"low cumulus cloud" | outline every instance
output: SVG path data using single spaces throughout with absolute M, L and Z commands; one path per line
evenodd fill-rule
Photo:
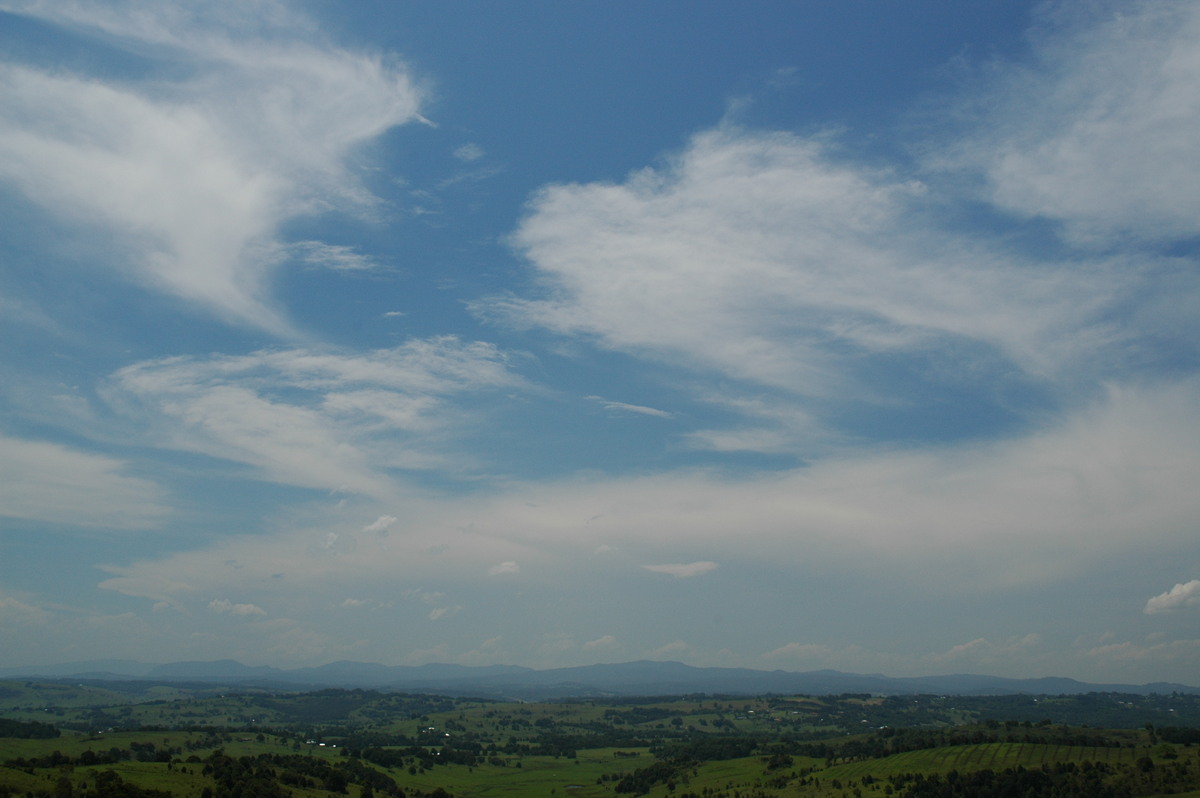
M 494 576 L 506 574 L 515 574 L 520 573 L 520 568 L 517 562 L 513 561 L 508 561 L 492 565 L 488 570 L 488 574 Z
M 1149 666 L 1153 672 L 1163 668 L 1182 665 L 1190 669 L 1189 673 L 1194 674 L 1200 662 L 1200 639 L 1191 638 L 1168 640 L 1128 640 L 1103 644 L 1084 650 L 1081 656 L 1108 666 Z M 1195 681 L 1193 677 L 1183 677 L 1189 681 Z
M 1192 580 L 1186 583 L 1177 584 L 1170 590 L 1148 600 L 1144 608 L 1145 614 L 1152 614 L 1169 613 L 1188 608 L 1200 607 L 1200 580 Z
M 684 656 L 692 651 L 693 647 L 685 641 L 681 640 L 674 640 L 653 649 L 647 653 L 647 658 L 654 659 L 663 659 L 676 658 Z
M 983 663 L 995 661 L 1036 648 L 1042 642 L 1039 634 L 1031 633 L 1026 635 L 1012 637 L 998 642 L 994 642 L 985 638 L 978 638 L 955 646 L 943 653 L 935 655 L 937 659 L 948 661 L 965 660 Z
M 54 618 L 52 614 L 41 607 L 27 603 L 11 596 L 0 595 L 0 628 L 33 627 L 43 627 L 53 622 Z
M 605 635 L 601 637 L 584 643 L 582 647 L 585 651 L 592 651 L 608 649 L 618 646 L 618 642 L 615 636 L 611 635 Z
M 386 536 L 392 526 L 396 524 L 398 520 L 396 517 L 389 515 L 382 515 L 375 521 L 363 527 L 362 531 L 366 533 L 375 533 L 382 536 Z
M 234 603 L 226 599 L 214 599 L 208 605 L 209 609 L 215 613 L 220 614 L 225 614 L 237 616 L 263 616 L 267 614 L 265 610 L 253 604 L 247 603 Z
M 824 663 L 834 651 L 826 644 L 792 642 L 763 654 L 763 658 L 770 662 L 787 664 L 791 666 L 799 666 L 816 663 Z
M 710 561 L 700 561 L 684 564 L 674 564 L 642 565 L 643 569 L 656 573 L 666 574 L 680 579 L 693 577 L 709 573 L 718 568 L 718 564 Z
M 429 616 L 428 615 L 430 621 L 437 621 L 443 618 L 456 613 L 462 609 L 462 606 L 454 605 L 456 606 L 437 607 L 430 611 Z

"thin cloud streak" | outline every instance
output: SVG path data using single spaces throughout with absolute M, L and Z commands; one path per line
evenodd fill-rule
M 661 418 L 669 418 L 673 417 L 673 413 L 655 408 L 604 399 L 603 397 L 597 396 L 588 396 L 587 399 L 600 403 L 605 409 L 613 411 L 637 414 Z

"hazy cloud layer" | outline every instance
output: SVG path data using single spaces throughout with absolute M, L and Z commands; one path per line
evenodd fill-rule
M 547 585 L 627 580 L 631 572 L 646 570 L 681 578 L 713 573 L 717 563 L 708 559 L 644 566 L 617 553 L 644 559 L 700 552 L 719 558 L 723 575 L 733 566 L 753 571 L 783 569 L 800 581 L 834 573 L 845 591 L 880 588 L 929 601 L 987 596 L 990 603 L 1082 578 L 1097 564 L 1131 556 L 1149 545 L 1186 550 L 1200 506 L 1187 486 L 1200 477 L 1192 454 L 1200 443 L 1200 430 L 1187 414 L 1198 397 L 1194 392 L 1177 392 L 1172 402 L 1137 394 L 1119 394 L 1066 424 L 1020 441 L 997 443 L 969 453 L 953 449 L 850 458 L 738 482 L 700 473 L 527 485 L 492 498 L 404 502 L 400 534 L 362 536 L 357 546 L 333 558 L 315 556 L 312 529 L 270 538 L 238 538 L 213 548 L 117 568 L 105 587 L 186 609 L 196 599 L 252 584 L 260 586 L 248 599 L 264 609 L 305 607 L 307 587 L 315 578 L 359 595 L 387 596 L 395 584 L 432 581 L 445 586 L 422 612 L 434 619 L 440 607 L 456 608 L 456 622 L 488 618 L 518 598 L 509 594 L 493 608 L 463 598 L 485 573 L 535 599 Z M 1016 648 L 970 637 L 935 660 L 913 662 L 914 668 L 965 662 L 1019 662 Z M 661 611 L 645 599 L 640 614 L 652 626 Z M 506 621 L 502 634 L 516 640 L 521 625 Z M 1127 649 L 1111 649 L 1117 663 L 1128 661 Z M 843 650 L 829 658 L 845 664 L 852 654 Z M 1185 603 L 1181 594 L 1151 604 Z M 1187 649 L 1153 649 L 1179 658 Z M 1042 644 L 1025 632 L 1022 647 Z M 788 652 L 779 650 L 770 659 L 783 662 Z M 602 547 L 607 561 L 595 559 Z
M 26 440 L 0 435 L 0 515 L 58 524 L 139 529 L 154 525 L 165 519 L 168 512 L 165 493 L 152 480 L 128 475 L 129 464 L 109 457 L 80 451 L 56 444 Z

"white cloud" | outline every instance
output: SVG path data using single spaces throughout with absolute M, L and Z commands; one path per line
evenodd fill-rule
M 390 515 L 382 515 L 375 521 L 363 528 L 363 532 L 372 533 L 376 533 L 382 536 L 386 535 L 391 527 L 397 523 L 397 518 Z
M 341 531 L 326 531 L 320 535 L 318 540 L 309 544 L 307 549 L 310 554 L 316 556 L 343 556 L 351 554 L 358 549 L 358 540 L 352 533 Z
M 470 143 L 460 147 L 454 151 L 454 156 L 460 160 L 466 162 L 471 162 L 481 159 L 485 154 L 484 150 L 478 145 L 474 143 Z
M 598 396 L 588 396 L 587 399 L 600 403 L 607 410 L 651 416 L 661 418 L 672 418 L 673 414 L 667 411 L 645 406 L 638 405 L 608 400 Z
M 1164 641 L 1126 641 L 1109 643 L 1093 647 L 1082 652 L 1083 656 L 1106 667 L 1117 666 L 1141 666 L 1144 672 L 1159 672 L 1167 666 L 1183 666 L 1185 673 L 1195 674 L 1200 667 L 1200 639 L 1179 639 Z M 1185 677 L 1189 681 L 1195 681 L 1193 677 Z
M 676 658 L 684 655 L 691 651 L 692 647 L 683 640 L 675 640 L 658 647 L 647 653 L 646 658 L 656 660 L 671 658 Z
M 109 457 L 80 451 L 56 444 L 26 440 L 0 435 L 0 515 L 71 525 L 140 529 L 152 527 L 164 520 L 170 510 L 164 503 L 165 493 L 151 481 L 127 475 L 129 464 Z
M 1186 583 L 1177 584 L 1170 590 L 1148 600 L 1144 608 L 1145 614 L 1152 614 L 1167 613 L 1190 607 L 1200 607 L 1200 580 L 1192 580 Z
M 32 605 L 10 596 L 0 595 L 0 628 L 31 627 L 29 626 L 43 627 L 53 621 L 52 614 L 41 607 Z
M 407 597 L 414 597 L 427 604 L 436 604 L 442 602 L 445 598 L 445 594 L 437 591 L 428 591 L 420 589 L 413 589 L 415 590 L 406 591 L 404 595 Z
M 519 385 L 521 381 L 508 371 L 505 357 L 491 345 L 444 338 L 410 342 L 392 349 L 353 354 L 297 349 L 258 352 L 243 356 L 200 358 L 170 358 L 127 366 L 115 374 L 108 397 L 125 412 L 159 423 L 161 445 L 199 452 L 255 466 L 264 480 L 307 487 L 343 490 L 380 497 L 394 489 L 388 473 L 392 468 L 426 468 L 440 462 L 440 457 L 422 445 L 421 436 L 441 430 L 451 417 L 466 424 L 446 403 L 452 395 Z
M 1101 318 L 1132 276 L 1107 263 L 1028 264 L 943 230 L 923 210 L 925 187 L 919 183 L 840 161 L 828 143 L 787 134 L 723 128 L 697 135 L 667 167 L 635 173 L 622 184 L 556 185 L 539 192 L 514 239 L 535 268 L 546 293 L 542 299 L 498 299 L 475 306 L 478 311 L 597 340 L 602 345 L 813 398 L 838 392 L 872 399 L 871 374 L 860 366 L 870 355 L 923 356 L 935 350 L 962 371 L 985 368 L 1060 376 L 1086 365 L 1115 334 Z
M 642 565 L 643 569 L 656 573 L 666 574 L 682 579 L 701 575 L 709 573 L 718 567 L 717 563 L 709 561 L 699 561 L 683 564 Z
M 1200 99 L 1194 87 L 1200 82 L 1200 7 L 1189 0 L 1165 0 L 1152 3 L 1061 4 L 1046 19 L 1034 40 L 1036 59 L 1032 66 L 1002 69 L 1000 83 L 976 102 L 981 132 L 959 149 L 951 164 L 979 166 L 988 179 L 991 201 L 1021 213 L 1063 220 L 1076 241 L 1109 241 L 1115 237 L 1150 238 L 1188 238 L 1200 234 L 1200 186 L 1195 165 L 1200 162 Z
M 1041 637 L 1037 634 L 1032 633 L 1010 638 L 997 643 L 984 638 L 978 638 L 962 644 L 955 645 L 948 651 L 933 655 L 928 658 L 932 661 L 952 663 L 958 661 L 967 661 L 982 665 L 1004 660 L 1017 656 L 1026 655 L 1041 644 Z
M 522 585 L 568 584 L 598 572 L 598 549 L 633 559 L 666 576 L 711 573 L 716 564 L 791 569 L 799 580 L 807 574 L 892 584 L 921 595 L 1005 595 L 1057 584 L 1105 560 L 1137 552 L 1182 550 L 1192 543 L 1200 497 L 1192 487 L 1200 481 L 1200 424 L 1193 411 L 1200 398 L 1195 385 L 1167 390 L 1113 390 L 1107 398 L 1066 421 L 1022 438 L 954 447 L 841 456 L 798 469 L 735 478 L 704 471 L 620 477 L 572 477 L 553 482 L 514 484 L 469 496 L 406 496 L 402 518 L 388 536 L 362 535 L 354 549 L 329 558 L 309 551 L 315 535 L 355 533 L 363 528 L 362 509 L 325 517 L 310 508 L 276 533 L 228 539 L 211 547 L 113 567 L 103 587 L 153 600 L 192 601 L 196 595 L 228 595 L 252 585 L 295 605 L 307 584 L 315 579 L 344 595 L 387 595 L 397 583 L 438 584 L 413 593 L 429 609 L 453 604 L 443 598 L 449 586 L 477 586 L 479 574 L 521 574 Z M 679 563 L 680 550 L 703 550 L 712 560 Z
M 302 241 L 289 246 L 289 251 L 308 265 L 338 271 L 367 271 L 379 268 L 379 264 L 371 258 L 356 251 L 352 246 L 332 245 L 316 241 Z
M 824 663 L 833 653 L 829 646 L 823 644 L 792 642 L 763 654 L 763 658 L 770 662 L 785 663 L 791 666 L 802 665 L 810 665 L 815 662 Z
M 238 616 L 252 616 L 267 615 L 266 611 L 256 605 L 247 603 L 234 603 L 226 599 L 215 599 L 209 602 L 208 607 L 212 611 L 219 614 L 228 614 Z
M 604 635 L 602 637 L 583 643 L 582 648 L 586 651 L 591 651 L 609 649 L 618 646 L 618 642 L 615 636 L 611 635 Z
M 268 279 L 280 256 L 275 232 L 287 217 L 336 205 L 361 206 L 371 200 L 345 165 L 350 149 L 394 126 L 418 119 L 419 94 L 401 67 L 377 57 L 314 43 L 307 22 L 279 4 L 209 6 L 195 15 L 164 4 L 117 3 L 101 5 L 67 4 L 20 4 L 17 10 L 87 31 L 96 27 L 136 52 L 152 43 L 176 80 L 167 84 L 161 75 L 140 84 L 101 81 L 13 64 L 0 64 L 0 175 L 49 211 L 105 230 L 105 240 L 117 240 L 119 252 L 95 250 L 96 257 L 150 286 L 189 300 L 230 319 L 282 332 L 288 327 L 268 296 Z
M 520 572 L 520 566 L 514 561 L 506 561 L 501 563 L 494 565 L 487 570 L 489 575 L 515 574 Z

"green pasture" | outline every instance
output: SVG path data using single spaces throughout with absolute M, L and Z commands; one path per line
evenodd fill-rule
M 457 796 L 493 796 L 497 798 L 521 798 L 525 796 L 577 796 L 583 798 L 613 795 L 612 788 L 615 782 L 597 783 L 600 777 L 612 773 L 625 772 L 651 764 L 654 760 L 644 749 L 634 758 L 616 757 L 616 748 L 581 750 L 577 758 L 533 756 L 513 758 L 514 764 L 502 767 L 490 765 L 465 766 L 461 765 L 437 766 L 424 772 L 411 775 L 405 770 L 385 770 L 406 790 L 411 788 L 428 792 L 440 787 Z
M 1008 742 L 944 747 L 933 749 L 905 752 L 888 757 L 835 765 L 819 772 L 821 779 L 858 780 L 867 775 L 880 778 L 907 773 L 947 773 L 953 770 L 964 772 L 988 769 L 996 771 L 1019 766 L 1034 768 L 1061 762 L 1078 762 L 1133 763 L 1138 757 L 1147 755 L 1145 749 L 1091 747 Z
M 706 789 L 733 794 L 735 791 L 774 790 L 766 786 L 766 782 L 781 776 L 789 777 L 792 772 L 798 773 L 811 769 L 821 769 L 824 765 L 824 760 L 798 756 L 793 757 L 793 765 L 774 772 L 767 772 L 762 756 L 747 757 L 701 763 L 684 775 L 677 785 L 675 792 L 690 792 L 703 794 Z M 651 791 L 650 796 L 664 796 L 672 793 L 665 785 L 658 785 Z
M 13 794 L 23 795 L 27 793 L 33 793 L 47 789 L 44 773 L 28 774 L 20 770 L 0 766 L 0 784 L 9 788 Z
M 30 759 L 47 756 L 56 750 L 70 757 L 78 757 L 85 751 L 106 752 L 113 747 L 124 750 L 130 748 L 131 743 L 153 743 L 156 747 L 187 748 L 205 737 L 203 733 L 189 732 L 118 732 L 87 735 L 66 731 L 58 738 L 34 739 L 0 738 L 0 762 L 20 757 Z M 183 753 L 184 759 L 191 752 Z
M 64 711 L 104 706 L 122 705 L 130 703 L 131 698 L 119 692 L 99 687 L 55 682 L 26 682 L 9 680 L 0 682 L 0 712 L 6 717 L 51 722 Z

